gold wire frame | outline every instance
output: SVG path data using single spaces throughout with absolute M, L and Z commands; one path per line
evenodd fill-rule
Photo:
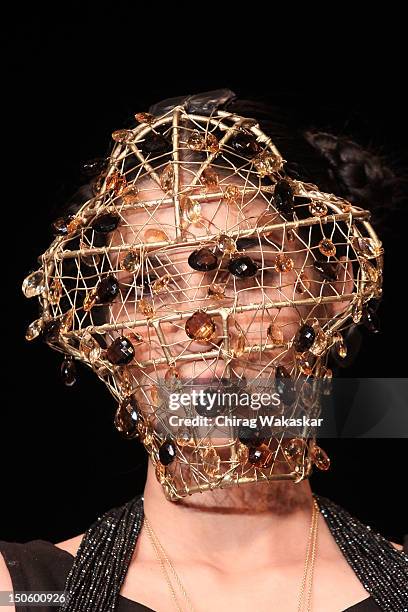
M 65 235 L 58 236 L 39 259 L 42 267 L 24 280 L 23 290 L 28 297 L 39 296 L 42 316 L 29 327 L 28 340 L 52 328 L 47 340 L 53 348 L 92 367 L 119 402 L 119 409 L 129 414 L 134 397 L 146 408 L 139 411 L 137 431 L 156 468 L 156 474 L 170 500 L 210 489 L 278 479 L 301 480 L 309 475 L 317 455 L 324 452 L 315 445 L 313 432 L 304 430 L 295 460 L 287 452 L 287 436 L 283 431 L 266 445 L 267 459 L 260 465 L 248 464 L 248 451 L 231 428 L 226 439 L 218 442 L 193 429 L 189 440 L 174 439 L 177 458 L 166 466 L 160 459 L 160 448 L 168 439 L 157 426 L 165 420 L 166 409 L 158 406 L 157 391 L 164 371 L 170 372 L 188 365 L 191 369 L 205 362 L 217 384 L 216 368 L 222 362 L 222 378 L 229 378 L 250 365 L 255 354 L 265 371 L 293 352 L 295 336 L 272 341 L 264 334 L 254 342 L 250 324 L 245 332 L 238 321 L 259 315 L 276 321 L 283 308 L 301 311 L 300 323 L 313 319 L 313 313 L 321 312 L 315 321 L 323 348 L 312 353 L 314 361 L 312 371 L 303 372 L 297 355 L 289 375 L 297 381 L 305 374 L 315 380 L 327 376 L 326 357 L 333 346 L 343 347 L 341 331 L 360 321 L 366 303 L 381 296 L 383 247 L 369 221 L 370 213 L 334 195 L 321 192 L 317 186 L 288 178 L 284 172 L 284 160 L 273 142 L 253 120 L 219 110 L 209 116 L 190 114 L 180 105 L 159 118 L 136 114 L 141 123 L 132 129 L 113 132 L 115 144 L 95 194 L 66 222 Z M 277 294 L 271 299 L 269 286 L 257 282 L 260 300 L 245 302 L 238 282 L 233 279 L 234 297 L 212 299 L 209 290 L 215 284 L 208 281 L 208 294 L 196 301 L 187 298 L 206 287 L 195 270 L 190 278 L 185 270 L 187 261 L 172 265 L 173 279 L 181 278 L 185 288 L 167 292 L 184 299 L 167 303 L 160 290 L 156 296 L 143 287 L 137 286 L 137 274 L 155 257 L 163 253 L 170 263 L 172 255 L 208 248 L 215 252 L 223 236 L 234 245 L 249 237 L 256 240 L 263 263 L 266 250 L 260 242 L 281 231 L 282 244 L 274 244 L 275 254 L 284 256 L 283 243 L 292 232 L 295 247 L 293 258 L 304 257 L 301 267 L 294 266 L 297 282 L 316 259 L 313 228 L 337 237 L 337 248 L 346 253 L 342 261 L 334 260 L 344 276 L 344 283 L 315 280 L 315 292 L 306 289 L 307 297 L 285 294 L 281 287 L 273 286 Z M 116 296 L 102 322 L 92 315 L 101 305 L 86 306 L 103 277 L 123 274 L 123 256 L 135 252 L 140 262 L 129 289 L 135 289 L 134 305 L 128 294 Z M 175 346 L 192 340 L 169 342 L 166 328 L 181 334 L 187 321 L 198 312 L 203 312 L 219 324 L 219 337 L 204 351 L 174 350 Z M 109 362 L 107 349 L 118 337 L 143 333 L 141 358 L 136 344 L 133 362 L 124 366 Z M 290 220 L 279 213 L 274 196 L 277 183 L 286 179 L 296 199 L 311 202 L 295 208 Z M 106 212 L 120 216 L 120 226 L 109 234 L 108 244 L 97 245 L 92 224 Z M 229 145 L 240 134 L 253 138 L 262 151 L 249 159 L 230 150 Z M 226 193 L 232 184 L 238 222 L 220 227 L 214 222 L 223 206 L 227 208 Z M 144 143 L 153 135 L 170 139 L 172 151 L 157 155 L 144 153 Z M 196 222 L 186 219 L 184 200 L 201 211 Z M 312 205 L 326 208 L 325 214 L 298 216 L 301 209 Z M 220 265 L 242 255 L 236 247 L 231 253 L 219 256 Z M 216 211 L 213 219 L 199 218 L 206 204 Z M 257 201 L 264 207 L 255 223 L 250 213 Z M 145 241 L 146 229 L 157 228 L 157 239 Z M 161 215 L 170 209 L 172 219 L 163 230 Z M 203 147 L 192 151 L 187 142 L 195 137 Z M 328 309 L 337 303 L 343 306 L 330 317 Z M 204 180 L 208 171 L 213 173 L 210 187 Z M 237 331 L 242 342 L 238 353 L 236 342 Z M 140 379 L 148 377 L 148 392 Z M 108 347 L 103 347 L 94 338 L 103 339 Z M 136 312 L 143 301 L 145 313 Z M 261 265 L 262 280 L 268 266 Z M 197 155 L 201 158 L 190 160 L 186 154 Z M 161 265 L 162 273 L 170 264 Z M 316 413 L 313 402 L 309 411 Z

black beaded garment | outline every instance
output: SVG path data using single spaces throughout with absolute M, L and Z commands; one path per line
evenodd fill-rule
M 143 523 L 143 498 L 137 497 L 122 507 L 111 510 L 101 517 L 88 531 L 83 539 L 66 582 L 67 600 L 59 612 L 112 612 L 116 609 L 119 593 L 127 571 L 137 539 Z M 392 544 L 379 534 L 353 517 L 346 511 L 326 498 L 315 496 L 322 514 L 334 538 L 351 567 L 379 609 L 388 612 L 408 612 L 408 553 L 396 550 Z

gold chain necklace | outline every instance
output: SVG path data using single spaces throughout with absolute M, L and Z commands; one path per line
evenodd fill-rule
M 311 612 L 312 587 L 317 548 L 318 524 L 319 509 L 316 500 L 313 500 L 312 516 L 307 545 L 306 556 L 298 600 L 297 612 Z M 154 550 L 167 585 L 173 602 L 178 612 L 184 612 L 181 605 L 167 568 L 169 568 L 184 598 L 190 612 L 194 612 L 194 607 L 173 565 L 169 559 L 150 523 L 145 515 L 144 520 L 148 536 Z

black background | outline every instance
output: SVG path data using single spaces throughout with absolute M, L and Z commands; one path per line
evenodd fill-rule
M 110 132 L 126 124 L 134 113 L 163 98 L 229 86 L 242 97 L 254 97 L 293 109 L 296 123 L 326 128 L 353 136 L 387 156 L 405 177 L 405 110 L 396 25 L 385 16 L 367 41 L 362 39 L 363 24 L 347 18 L 337 35 L 331 28 L 322 31 L 312 20 L 308 26 L 299 15 L 295 17 L 257 14 L 244 5 L 237 13 L 232 4 L 223 11 L 176 3 L 173 18 L 159 6 L 132 9 L 120 4 L 102 14 L 96 7 L 50 13 L 50 9 L 22 9 L 8 24 L 7 71 L 12 80 L 5 90 L 12 109 L 3 118 L 3 129 L 11 132 L 2 145 L 8 161 L 2 172 L 2 187 L 10 191 L 3 201 L 3 353 L 4 357 L 0 448 L 1 482 L 1 539 L 22 541 L 39 537 L 57 542 L 82 532 L 102 511 L 127 500 L 142 488 L 145 471 L 145 456 L 138 443 L 123 441 L 113 427 L 114 401 L 92 373 L 80 366 L 80 380 L 74 388 L 66 389 L 59 380 L 60 357 L 40 342 L 29 344 L 23 339 L 26 325 L 36 317 L 36 306 L 21 295 L 20 284 L 51 240 L 49 224 L 80 182 L 80 161 L 108 153 Z M 407 440 L 324 441 L 334 465 L 329 473 L 313 475 L 312 486 L 397 542 L 408 529 L 404 495 L 406 491 Z M 364 347 L 349 374 L 358 377 L 404 377 L 403 338 L 406 246 L 403 223 L 404 201 L 384 230 L 384 244 L 387 251 L 384 300 L 381 307 L 382 333 L 365 337 Z M 392 26 L 393 42 L 386 45 L 381 35 Z

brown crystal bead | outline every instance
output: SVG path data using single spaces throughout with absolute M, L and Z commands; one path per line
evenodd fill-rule
M 365 260 L 366 259 L 361 259 L 359 263 L 362 271 L 363 272 L 364 280 L 369 281 L 373 283 L 377 282 L 379 278 L 379 272 L 375 266 L 370 262 Z
M 216 269 L 218 265 L 218 260 L 216 256 L 210 249 L 206 248 L 201 248 L 203 249 L 196 250 L 191 253 L 188 258 L 188 262 L 189 266 L 195 270 L 202 272 L 210 271 Z
M 304 457 L 307 446 L 305 440 L 301 438 L 295 438 L 285 441 L 282 447 L 283 452 L 288 461 L 295 464 L 299 464 L 303 462 Z
M 62 286 L 61 282 L 58 278 L 54 278 L 49 288 L 48 293 L 48 299 L 51 304 L 56 305 L 58 304 L 61 298 L 62 294 Z
M 279 254 L 275 259 L 274 267 L 277 272 L 284 273 L 293 270 L 294 264 L 294 263 L 293 259 L 284 254 Z
M 96 288 L 92 288 L 86 295 L 83 302 L 83 310 L 86 312 L 90 312 L 97 302 L 97 297 Z
M 170 439 L 166 439 L 160 447 L 159 450 L 159 460 L 162 465 L 167 466 L 171 464 L 175 460 L 177 453 L 177 449 L 175 443 Z
M 353 322 L 357 324 L 361 321 L 363 310 L 363 300 L 361 296 L 358 296 L 354 303 L 353 302 L 352 311 L 352 316 Z
M 98 233 L 102 233 L 103 234 L 113 232 L 117 228 L 120 221 L 120 217 L 116 213 L 108 212 L 97 216 L 92 223 L 92 229 Z
M 234 276 L 238 278 L 246 278 L 251 277 L 256 275 L 258 271 L 258 265 L 250 257 L 246 256 L 241 256 L 231 260 L 228 265 L 228 269 L 230 273 Z
M 235 252 L 236 252 L 236 243 L 234 239 L 229 236 L 225 234 L 221 234 L 219 237 L 217 245 L 218 250 L 222 253 L 224 253 L 229 255 Z
M 75 362 L 72 356 L 66 356 L 63 361 L 61 367 L 61 377 L 64 385 L 69 387 L 73 386 L 76 382 L 77 378 L 77 374 Z
M 61 328 L 60 327 L 60 319 L 50 319 L 44 323 L 42 333 L 43 338 L 45 342 L 49 342 L 51 343 L 59 341 Z
M 106 352 L 106 356 L 109 362 L 115 365 L 125 365 L 131 362 L 135 355 L 134 347 L 128 338 L 122 336 L 115 339 L 108 348 Z
M 306 376 L 311 376 L 313 373 L 314 366 L 316 362 L 316 357 L 311 353 L 305 353 L 299 354 L 299 353 L 295 355 L 296 360 L 296 364 L 300 372 Z
M 144 298 L 143 298 L 138 301 L 138 309 L 145 317 L 149 319 L 154 317 L 155 312 L 153 306 Z
M 267 332 L 267 336 L 270 343 L 279 346 L 283 344 L 284 342 L 284 337 L 283 332 L 280 326 L 276 323 L 271 323 L 268 327 Z
M 330 468 L 330 460 L 326 452 L 320 447 L 314 444 L 311 450 L 311 457 L 312 461 L 316 466 L 319 470 L 326 471 Z
M 166 482 L 166 467 L 159 462 L 158 462 L 155 467 L 155 475 L 158 482 L 162 485 Z
M 324 239 L 319 242 L 318 247 L 320 252 L 324 255 L 328 257 L 333 256 L 336 254 L 336 248 L 332 241 L 328 239 Z
M 218 175 L 214 169 L 210 167 L 208 167 L 202 172 L 201 177 L 202 182 L 206 187 L 211 188 L 217 187 L 219 182 L 219 178 Z
M 338 333 L 332 338 L 335 340 L 337 353 L 339 357 L 343 359 L 347 357 L 347 346 L 342 335 Z
M 301 272 L 299 275 L 297 280 L 295 284 L 295 291 L 300 294 L 305 292 L 309 290 L 310 288 L 310 282 L 305 272 Z
M 257 170 L 258 174 L 262 177 L 264 177 L 279 171 L 282 167 L 283 161 L 281 157 L 276 155 L 269 151 L 263 151 L 255 157 L 252 160 Z
M 167 242 L 168 238 L 164 231 L 161 230 L 157 228 L 149 228 L 151 229 L 147 229 L 144 233 L 144 240 L 146 243 Z
M 61 217 L 55 220 L 52 224 L 52 228 L 55 235 L 60 236 L 66 236 L 70 233 L 69 228 L 71 223 L 74 219 L 74 215 L 70 215 L 66 217 Z
M 241 443 L 237 443 L 236 455 L 236 459 L 239 464 L 243 466 L 247 464 L 248 462 L 249 452 L 249 448 L 245 445 Z
M 219 144 L 218 140 L 214 134 L 210 133 L 208 133 L 205 140 L 205 148 L 211 153 L 217 153 L 219 149 Z
M 71 309 L 65 312 L 60 319 L 60 329 L 62 334 L 66 333 L 70 331 L 71 331 L 74 319 L 74 308 L 71 308 Z
M 117 130 L 112 133 L 112 139 L 116 142 L 125 144 L 133 142 L 135 140 L 135 136 L 132 130 L 122 129 L 121 130 Z
M 323 330 L 318 326 L 315 330 L 316 336 L 310 351 L 313 355 L 317 356 L 321 356 L 326 350 L 328 345 L 328 338 Z
M 85 332 L 81 337 L 79 349 L 82 354 L 82 356 L 92 364 L 94 364 L 99 358 L 101 354 L 101 346 L 89 332 Z
M 184 225 L 188 225 L 190 223 L 197 223 L 202 218 L 201 211 L 201 205 L 198 200 L 194 200 L 187 196 L 183 196 L 180 201 L 180 205 L 182 216 L 182 221 Z
M 135 114 L 135 117 L 136 121 L 142 124 L 146 124 L 150 125 L 154 123 L 155 122 L 155 118 L 152 114 L 145 112 L 139 112 Z
M 244 333 L 240 332 L 237 337 L 236 339 L 235 346 L 233 349 L 233 354 L 235 358 L 239 358 L 245 353 L 246 343 L 246 339 Z
M 105 304 L 113 301 L 118 294 L 120 289 L 118 280 L 114 275 L 110 274 L 108 276 L 100 280 L 96 288 L 96 297 L 99 304 Z
M 118 366 L 116 372 L 118 386 L 121 394 L 125 396 L 130 396 L 133 392 L 134 382 L 129 370 L 126 366 Z M 131 339 L 128 334 L 125 338 Z
M 120 403 L 115 416 L 115 428 L 128 439 L 133 439 L 139 437 L 139 431 L 138 427 L 139 421 L 139 414 L 137 402 L 133 397 L 128 397 Z
M 273 203 L 277 211 L 285 218 L 293 218 L 294 206 L 294 192 L 292 186 L 288 180 L 282 179 L 276 183 L 274 191 L 273 199 Z
M 226 298 L 225 297 L 225 286 L 220 284 L 212 283 L 214 284 L 209 285 L 207 292 L 207 296 L 210 297 L 214 298 L 218 300 Z
M 123 202 L 127 205 L 133 204 L 139 200 L 139 191 L 137 187 L 133 185 L 129 185 L 122 191 L 121 195 Z
M 189 136 L 187 140 L 186 144 L 189 149 L 197 151 L 201 151 L 205 149 L 205 139 L 204 135 L 196 130 L 194 130 Z
M 194 441 L 189 431 L 185 430 L 178 433 L 177 434 L 177 444 L 178 446 L 184 448 L 182 447 L 190 446 L 194 445 Z
M 236 202 L 240 197 L 240 191 L 237 185 L 228 185 L 224 191 L 223 195 L 223 199 L 229 204 L 232 204 Z
M 215 323 L 211 316 L 202 311 L 197 311 L 192 316 L 187 319 L 185 326 L 185 330 L 188 337 L 194 340 L 201 341 L 209 341 L 215 333 L 216 327 Z
M 45 283 L 44 274 L 42 270 L 38 270 L 29 274 L 24 280 L 22 286 L 22 290 L 25 296 L 25 297 L 29 298 L 40 295 L 45 291 Z
M 115 192 L 113 194 L 118 194 L 122 192 L 126 188 L 127 184 L 126 178 L 123 174 L 116 170 L 106 177 L 106 190 Z
M 229 144 L 236 153 L 240 155 L 248 158 L 252 158 L 259 154 L 262 150 L 261 144 L 257 142 L 255 135 L 250 132 L 243 131 L 239 131 L 230 139 Z
M 161 277 L 155 280 L 151 286 L 152 294 L 156 294 L 166 289 L 170 281 L 170 276 L 166 274 Z
M 140 268 L 140 257 L 138 252 L 134 250 L 130 250 L 121 261 L 121 268 L 133 274 L 138 272 Z
M 303 324 L 299 329 L 294 339 L 294 347 L 297 352 L 302 353 L 310 349 L 314 343 L 316 335 L 314 330 L 312 326 L 308 324 Z
M 343 213 L 347 213 L 351 211 L 352 209 L 352 204 L 346 201 L 342 201 L 344 202 L 341 202 L 340 207 Z
M 313 216 L 317 217 L 321 217 L 326 216 L 328 212 L 328 208 L 327 206 L 324 202 L 318 201 L 313 201 L 309 206 L 309 211 Z
M 75 232 L 79 229 L 84 225 L 84 221 L 81 217 L 75 216 L 73 217 L 72 217 L 67 226 L 68 234 L 69 235 L 73 234 Z
M 248 462 L 258 468 L 265 468 L 269 467 L 272 461 L 272 453 L 267 445 L 262 445 L 258 447 L 250 447 L 248 451 Z
M 330 262 L 327 262 L 316 259 L 313 264 L 314 267 L 319 273 L 323 279 L 332 282 L 338 281 L 337 265 Z
M 170 191 L 173 189 L 174 183 L 174 169 L 172 165 L 173 164 L 168 164 L 164 169 L 161 174 L 160 179 L 160 184 L 164 191 Z
M 25 335 L 26 340 L 31 341 L 38 337 L 41 333 L 43 328 L 43 321 L 42 319 L 38 319 L 32 322 L 31 322 L 27 328 Z
M 214 447 L 207 447 L 202 454 L 202 462 L 203 470 L 211 479 L 219 473 L 220 463 L 221 463 L 221 459 L 219 455 Z

